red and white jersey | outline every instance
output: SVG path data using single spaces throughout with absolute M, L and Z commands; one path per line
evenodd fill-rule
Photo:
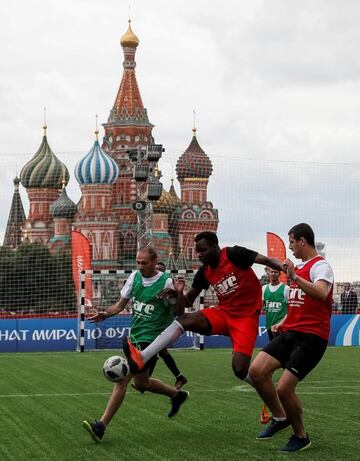
M 228 256 L 227 248 L 222 248 L 220 255 L 220 260 L 218 265 L 215 269 L 210 266 L 204 266 L 204 275 L 208 283 L 212 285 L 217 295 L 219 302 L 219 308 L 224 309 L 235 316 L 242 317 L 255 315 L 259 315 L 262 303 L 262 292 L 260 283 L 255 273 L 251 267 L 241 268 L 230 260 Z
M 315 299 L 306 294 L 299 288 L 295 282 L 291 283 L 289 296 L 288 313 L 283 326 L 283 330 L 293 330 L 316 335 L 328 341 L 330 330 L 330 322 L 332 302 L 333 287 L 333 279 L 332 270 L 329 264 L 321 256 L 317 256 L 295 268 L 296 275 L 308 281 L 314 283 L 318 280 L 325 280 L 332 284 L 331 289 L 325 301 Z M 326 267 L 322 267 L 322 272 L 328 275 L 320 276 L 315 275 L 314 267 L 319 264 Z

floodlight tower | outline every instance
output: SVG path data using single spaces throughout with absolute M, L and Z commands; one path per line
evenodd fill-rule
M 133 164 L 133 172 L 136 185 L 136 200 L 132 205 L 137 214 L 137 249 L 152 245 L 153 229 L 153 208 L 152 201 L 158 200 L 162 193 L 162 184 L 160 181 L 160 172 L 156 166 L 164 151 L 162 144 L 150 144 L 144 151 L 140 147 L 128 151 L 129 157 Z

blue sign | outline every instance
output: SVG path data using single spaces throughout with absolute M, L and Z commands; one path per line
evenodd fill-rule
M 0 352 L 68 351 L 76 350 L 78 333 L 78 320 L 74 318 L 63 318 L 59 319 L 16 319 L 0 320 Z M 129 335 L 131 320 L 131 315 L 121 315 L 96 324 L 85 322 L 85 350 L 110 348 L 114 349 L 121 348 L 121 340 L 124 335 Z M 334 315 L 331 320 L 331 329 L 329 341 L 329 345 L 342 346 L 360 346 L 360 315 Z M 205 337 L 204 348 L 214 348 L 231 347 L 231 343 L 228 337 L 220 336 Z M 268 341 L 267 332 L 265 326 L 265 317 L 261 315 L 256 347 L 263 347 Z M 194 334 L 186 331 L 173 346 L 181 348 L 190 347 L 194 344 Z

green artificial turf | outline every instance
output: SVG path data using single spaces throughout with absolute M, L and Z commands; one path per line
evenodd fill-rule
M 322 362 L 298 387 L 300 397 L 303 403 L 305 424 L 313 446 L 304 452 L 290 455 L 280 454 L 276 451 L 285 444 L 291 433 L 290 429 L 267 441 L 255 441 L 256 433 L 263 428 L 259 423 L 260 400 L 252 388 L 235 378 L 231 369 L 231 350 L 174 351 L 173 355 L 179 367 L 189 380 L 185 388 L 190 391 L 190 397 L 174 420 L 168 420 L 167 415 L 170 405 L 168 397 L 147 393 L 141 394 L 129 387 L 124 403 L 108 428 L 102 442 L 96 445 L 82 426 L 82 420 L 100 418 L 112 386 L 102 375 L 101 368 L 104 359 L 118 351 L 54 353 L 17 353 L 0 355 L 1 380 L 0 387 L 1 428 L 0 433 L 0 460 L 37 460 L 68 460 L 129 460 L 221 460 L 283 460 L 287 455 L 298 459 L 336 461 L 360 461 L 360 422 L 358 416 L 360 405 L 360 348 L 329 348 Z M 154 374 L 168 383 L 174 383 L 173 378 L 160 359 Z

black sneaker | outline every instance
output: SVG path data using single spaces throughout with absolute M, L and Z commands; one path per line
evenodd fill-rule
M 292 452 L 296 452 L 304 450 L 310 447 L 311 446 L 311 442 L 307 433 L 305 438 L 297 436 L 298 435 L 293 434 L 290 438 L 286 445 L 282 448 L 281 447 L 280 452 L 288 453 Z
M 92 423 L 85 420 L 83 422 L 83 426 L 86 431 L 90 434 L 94 441 L 98 443 L 102 440 L 103 436 L 104 436 L 105 428 L 104 424 L 100 421 L 96 421 L 96 420 Z
M 269 425 L 266 427 L 264 431 L 260 432 L 256 438 L 258 440 L 264 440 L 268 439 L 272 437 L 277 433 L 285 429 L 290 426 L 290 424 L 287 420 L 281 421 L 277 421 L 273 419 L 272 419 Z
M 178 412 L 182 404 L 187 400 L 189 396 L 189 391 L 180 390 L 179 391 L 175 397 L 171 398 L 171 408 L 169 412 L 168 413 L 168 417 L 171 418 L 175 416 Z
M 176 389 L 180 390 L 182 386 L 183 386 L 189 381 L 181 374 L 176 377 L 175 385 Z

